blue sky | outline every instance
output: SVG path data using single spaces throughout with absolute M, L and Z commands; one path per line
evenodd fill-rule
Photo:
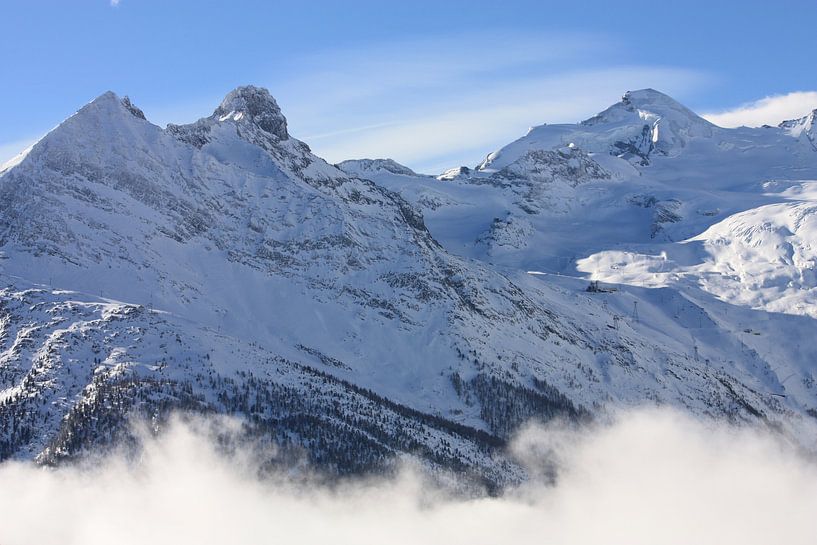
M 616 101 L 625 90 L 650 86 L 662 90 L 722 124 L 758 124 L 803 115 L 817 106 L 817 73 L 814 69 L 816 2 L 812 0 L 675 2 L 529 1 L 315 1 L 311 2 L 146 0 L 3 0 L 0 4 L 0 55 L 3 77 L 0 95 L 0 162 L 12 156 L 91 99 L 109 89 L 132 98 L 154 123 L 188 122 L 211 113 L 225 93 L 237 85 L 251 83 L 268 87 L 288 117 L 291 132 L 332 162 L 346 158 L 388 156 L 421 171 L 436 172 L 453 165 L 477 163 L 485 154 L 521 135 L 533 124 L 580 121 Z

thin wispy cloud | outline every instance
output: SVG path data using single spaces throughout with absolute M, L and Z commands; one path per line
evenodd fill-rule
M 297 59 L 275 71 L 288 76 L 264 82 L 279 101 L 288 118 L 293 134 L 307 141 L 315 152 L 332 162 L 361 157 L 390 157 L 423 172 L 433 173 L 459 164 L 474 165 L 496 148 L 524 134 L 528 127 L 546 122 L 575 122 L 594 114 L 616 100 L 627 90 L 642 87 L 656 87 L 670 93 L 683 95 L 701 87 L 708 79 L 705 74 L 684 68 L 643 66 L 614 66 L 607 57 L 617 44 L 604 37 L 578 34 L 540 35 L 493 33 L 458 33 L 443 37 L 325 52 Z
M 604 105 L 615 101 L 630 81 L 653 81 L 659 75 L 669 78 L 670 74 L 639 69 L 637 73 L 621 73 L 620 77 L 601 71 L 584 72 L 510 84 L 500 83 L 449 102 L 440 102 L 427 112 L 405 111 L 402 119 L 383 126 L 376 126 L 337 138 L 333 135 L 307 139 L 317 153 L 331 160 L 360 157 L 366 153 L 370 157 L 390 157 L 424 172 L 434 173 L 462 164 L 473 166 L 491 151 L 523 135 L 531 125 L 547 122 L 575 122 L 592 115 Z M 604 85 L 592 86 L 592 81 L 605 80 Z
M 724 127 L 737 127 L 741 126 L 756 127 L 764 125 L 776 125 L 783 121 L 802 117 L 817 108 L 817 91 L 809 91 L 805 92 L 792 92 L 787 94 L 770 96 L 741 105 L 736 108 L 723 111 L 704 114 L 703 116 L 714 124 Z
M 621 66 L 617 60 L 624 47 L 604 36 L 572 33 L 542 35 L 496 32 L 491 33 L 455 32 L 449 35 L 388 42 L 305 54 L 269 68 L 270 76 L 254 81 L 241 81 L 234 84 L 254 83 L 268 87 L 287 116 L 291 133 L 307 142 L 315 152 L 333 163 L 352 158 L 390 157 L 421 172 L 434 173 L 462 164 L 473 166 L 497 148 L 523 135 L 529 127 L 543 123 L 575 122 L 594 114 L 617 100 L 625 90 L 651 86 L 682 98 L 707 84 L 708 75 L 687 68 L 632 65 Z M 184 104 L 138 104 L 155 124 L 185 123 L 210 114 L 222 97 L 192 97 Z
M 120 0 L 110 0 L 110 5 L 113 7 L 118 7 L 120 4 Z
M 377 96 L 351 100 L 346 96 L 315 99 L 325 107 L 316 113 L 298 98 L 293 105 L 287 93 L 281 98 L 294 134 L 304 138 L 318 154 L 334 162 L 350 158 L 371 157 L 391 157 L 420 171 L 433 173 L 462 164 L 472 166 L 498 147 L 523 135 L 530 126 L 544 123 L 577 122 L 596 113 L 619 98 L 625 90 L 643 87 L 658 87 L 673 94 L 686 93 L 703 84 L 705 77 L 690 70 L 633 66 L 610 69 L 590 69 L 576 72 L 566 68 L 555 69 L 546 77 L 521 76 L 508 78 L 486 73 L 478 83 L 469 82 L 470 74 L 463 74 L 445 90 L 433 89 L 440 82 L 434 81 L 424 88 L 421 80 L 406 83 L 407 87 L 391 89 Z M 316 136 L 304 130 L 317 122 L 325 123 L 324 133 Z M 351 132 L 341 132 L 343 127 L 362 127 Z M 413 96 L 404 102 L 400 96 L 409 91 Z M 335 111 L 325 105 L 337 104 Z

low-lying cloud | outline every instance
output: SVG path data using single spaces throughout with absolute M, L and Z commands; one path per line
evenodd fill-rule
M 814 460 L 772 434 L 699 422 L 670 412 L 638 412 L 621 417 L 615 424 L 571 431 L 554 427 L 526 429 L 514 443 L 513 452 L 531 469 L 532 482 L 499 498 L 457 499 L 434 491 L 424 479 L 407 470 L 396 479 L 360 482 L 333 488 L 299 485 L 287 479 L 259 480 L 252 451 L 233 455 L 220 455 L 202 426 L 173 425 L 159 440 L 148 440 L 142 458 L 134 463 L 114 457 L 91 469 L 42 469 L 18 462 L 0 465 L 0 544 L 34 544 L 241 544 L 245 543 L 356 544 L 604 544 L 813 544 L 817 538 L 817 471 Z M 547 484 L 555 466 L 557 474 L 556 485 Z

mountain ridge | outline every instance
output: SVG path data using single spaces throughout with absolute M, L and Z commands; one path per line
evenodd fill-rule
M 567 129 L 508 148 L 489 165 L 442 182 L 385 160 L 327 163 L 287 132 L 286 119 L 268 91 L 247 85 L 230 92 L 212 114 L 188 125 L 153 126 L 129 100 L 106 92 L 56 128 L 0 176 L 0 271 L 9 287 L 2 293 L 0 415 L 3 456 L 58 462 L 103 448 L 127 436 L 128 415 L 163 419 L 174 410 L 234 414 L 244 421 L 248 435 L 287 446 L 281 465 L 301 451 L 315 465 L 335 475 L 388 467 L 400 456 L 415 455 L 436 471 L 458 471 L 498 487 L 524 478 L 524 471 L 501 450 L 501 443 L 529 420 L 601 418 L 620 407 L 650 402 L 678 406 L 693 413 L 748 422 L 772 422 L 799 438 L 817 398 L 806 353 L 772 358 L 738 327 L 766 316 L 759 310 L 731 306 L 698 287 L 620 282 L 628 266 L 616 270 L 615 289 L 594 295 L 579 267 L 622 245 L 668 243 L 676 231 L 694 231 L 729 216 L 726 207 L 695 189 L 664 185 L 665 161 L 698 161 L 697 143 L 712 136 L 687 130 L 682 153 L 612 154 L 609 135 L 632 134 L 629 128 L 603 126 L 587 150 L 579 139 L 563 144 Z M 808 329 L 810 317 L 775 318 L 767 330 L 792 336 Z M 545 265 L 560 264 L 559 274 L 549 274 Z

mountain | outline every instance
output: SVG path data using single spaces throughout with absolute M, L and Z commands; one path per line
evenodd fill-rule
M 357 160 L 350 160 L 344 161 L 335 166 L 339 169 L 347 173 L 365 177 L 366 175 L 373 174 L 380 172 L 386 172 L 399 175 L 412 176 L 416 177 L 418 174 L 409 168 L 398 163 L 392 159 L 361 159 Z
M 817 108 L 809 114 L 799 119 L 784 121 L 778 127 L 785 130 L 793 137 L 806 140 L 812 144 L 817 150 L 817 124 L 814 123 L 817 116 Z
M 545 125 L 533 128 L 524 138 L 490 155 L 480 166 L 480 170 L 495 170 L 508 165 L 521 154 L 531 150 L 552 148 L 558 145 L 572 144 L 586 151 L 607 153 L 632 160 L 642 165 L 648 165 L 651 157 L 658 155 L 675 157 L 693 140 L 710 138 L 719 132 L 718 128 L 686 108 L 668 96 L 651 89 L 627 92 L 619 102 L 593 117 L 575 125 Z
M 58 463 L 132 440 L 129 420 L 148 420 L 158 433 L 171 412 L 235 415 L 248 439 L 278 445 L 269 464 L 292 465 L 305 460 L 331 475 L 387 470 L 405 456 L 418 457 L 433 472 L 451 472 L 493 488 L 524 479 L 524 471 L 503 449 L 510 435 L 528 420 L 604 418 L 619 407 L 653 403 L 673 405 L 699 415 L 772 424 L 807 444 L 803 430 L 817 413 L 813 347 L 796 341 L 814 328 L 810 295 L 795 295 L 791 308 L 772 310 L 775 293 L 756 288 L 767 269 L 747 267 L 736 281 L 712 248 L 747 231 L 740 226 L 776 219 L 777 235 L 760 237 L 775 252 L 787 242 L 794 250 L 774 274 L 796 275 L 798 294 L 814 287 L 810 269 L 811 224 L 806 221 L 811 175 L 817 179 L 817 151 L 790 127 L 726 130 L 711 125 L 665 95 L 650 90 L 627 93 L 621 103 L 578 125 L 545 125 L 490 156 L 481 166 L 438 178 L 419 175 L 391 160 L 354 160 L 331 166 L 290 135 L 281 109 L 266 90 L 250 86 L 232 90 L 210 116 L 188 125 L 153 126 L 130 100 L 108 92 L 85 106 L 0 172 L 0 304 L 0 456 Z M 731 265 L 757 258 L 747 250 L 729 251 Z M 730 300 L 735 290 L 761 295 Z M 743 245 L 758 248 L 750 235 Z

